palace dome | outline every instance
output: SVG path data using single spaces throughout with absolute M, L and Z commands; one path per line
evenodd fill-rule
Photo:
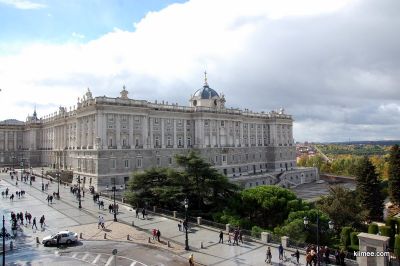
M 197 90 L 194 94 L 193 96 L 196 97 L 200 97 L 202 99 L 208 99 L 212 98 L 216 96 L 219 97 L 218 93 L 214 90 L 215 89 L 210 88 L 206 83 L 202 88 Z

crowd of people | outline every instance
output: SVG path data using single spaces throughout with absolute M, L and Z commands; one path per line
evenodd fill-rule
M 319 259 L 320 262 L 325 262 L 326 264 L 330 264 L 331 262 L 330 255 L 334 254 L 336 265 L 345 265 L 345 259 L 346 255 L 344 251 L 345 250 L 338 251 L 340 250 L 335 250 L 334 253 L 330 250 L 327 246 L 323 247 L 320 247 L 319 252 L 317 252 L 317 247 L 313 245 L 307 247 L 306 252 L 306 266 L 311 265 L 309 266 L 315 265 L 313 266 L 317 265 Z

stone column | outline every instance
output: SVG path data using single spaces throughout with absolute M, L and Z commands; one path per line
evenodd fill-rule
M 251 146 L 250 137 L 250 123 L 247 123 L 247 138 L 248 146 L 250 147 Z
M 370 254 L 360 254 L 362 256 L 357 256 L 357 261 L 358 265 L 380 265 L 384 266 L 388 265 L 388 261 L 387 257 L 383 256 L 376 256 L 376 252 L 385 252 L 389 244 L 389 237 L 371 234 L 365 233 L 361 233 L 357 235 L 359 239 L 359 250 L 361 253 L 365 252 Z M 372 254 L 370 253 L 375 252 Z
M 187 148 L 187 129 L 186 127 L 187 123 L 186 119 L 183 119 L 183 132 L 184 130 L 183 134 L 184 132 L 183 140 L 184 148 Z
M 133 125 L 134 121 L 134 117 L 131 115 L 128 116 L 128 120 L 129 126 L 128 124 L 129 135 L 129 139 L 128 141 L 131 149 L 134 148 L 135 148 L 135 143 L 133 131 L 134 129 Z
M 81 136 L 80 132 L 81 128 L 80 127 L 80 123 L 79 118 L 77 118 L 76 127 L 76 142 L 75 146 L 80 148 L 81 146 Z
M 148 122 L 149 118 L 147 116 L 143 116 L 142 119 L 143 119 L 142 124 L 142 138 L 143 148 L 147 148 L 149 147 L 148 134 Z
M 107 129 L 108 128 L 107 121 L 107 115 L 103 113 L 101 117 L 101 125 L 102 125 L 99 130 L 101 131 L 101 135 L 102 141 L 103 149 L 108 149 Z
M 217 146 L 220 147 L 221 147 L 220 138 L 220 121 L 218 120 L 215 122 L 217 123 L 216 128 L 216 136 Z
M 13 144 L 14 150 L 15 152 L 17 149 L 17 133 L 15 130 L 13 133 L 14 137 L 13 141 L 14 139 L 14 146 Z
M 116 143 L 117 149 L 121 149 L 121 129 L 120 116 L 118 115 L 115 116 L 116 122 Z
M 176 120 L 174 117 L 173 122 L 173 147 L 176 148 L 177 148 L 177 139 L 176 124 Z
M 258 124 L 255 124 L 255 141 L 257 147 L 258 145 Z
M 91 145 L 93 148 L 93 139 L 92 135 L 93 131 L 92 126 L 92 118 L 91 114 L 88 118 L 88 123 L 87 128 L 88 126 L 87 140 L 86 147 L 88 150 Z
M 283 247 L 284 248 L 288 248 L 289 237 L 285 236 L 282 236 L 281 239 L 281 243 Z
M 265 124 L 261 124 L 261 135 L 262 141 L 261 139 L 262 145 L 263 146 L 265 146 L 264 138 L 265 140 L 264 133 L 264 128 Z
M 153 141 L 154 143 L 153 132 L 153 124 L 154 118 L 150 117 L 149 119 L 150 135 L 149 134 L 150 140 L 150 148 L 154 148 L 154 144 Z
M 239 142 L 242 147 L 244 143 L 243 140 L 243 122 L 239 122 L 240 124 L 239 123 L 240 130 L 240 134 L 239 138 L 240 138 Z
M 6 131 L 4 132 L 5 136 L 5 151 L 8 151 L 8 131 Z
M 212 136 L 213 136 L 212 129 L 212 124 L 213 122 L 210 118 L 209 125 L 209 143 L 210 147 L 213 147 Z
M 160 118 L 161 122 L 161 147 L 164 148 L 166 147 L 165 142 L 165 120 L 164 118 Z

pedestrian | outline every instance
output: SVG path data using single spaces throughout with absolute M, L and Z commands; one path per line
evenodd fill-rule
M 329 255 L 330 257 L 330 251 L 328 247 L 326 245 L 325 248 L 325 253 L 324 251 L 325 258 L 325 262 L 326 264 L 330 264 L 330 260 Z
M 159 229 L 157 231 L 157 237 L 159 243 L 160 241 L 160 239 L 161 233 Z
M 154 228 L 152 231 L 152 238 L 154 241 L 157 235 L 157 229 Z
M 178 226 L 178 230 L 181 231 L 182 231 L 181 229 L 182 227 L 182 223 L 181 225 L 182 221 L 179 221 Z
M 270 247 L 268 247 L 266 253 L 266 259 L 265 261 L 270 264 L 272 260 L 272 255 Z
M 48 194 L 46 199 L 48 203 L 49 206 L 50 200 L 50 196 Z
M 231 232 L 228 232 L 228 243 L 232 244 L 231 243 Z
M 43 224 L 44 220 L 43 222 L 43 217 L 41 217 L 39 223 L 40 221 L 40 225 L 42 229 L 43 228 Z
M 2 198 L 4 198 L 5 194 L 4 190 L 3 192 L 2 190 Z
M 83 188 L 82 191 L 82 196 L 85 197 L 85 192 Z
M 8 198 L 8 194 L 9 190 L 10 189 L 6 188 L 6 193 L 5 191 L 6 198 Z
M 295 251 L 294 255 L 296 259 L 298 265 L 299 263 L 300 253 L 298 249 L 296 249 L 296 253 Z
M 41 218 L 43 219 L 43 226 L 45 226 L 46 225 L 45 220 L 45 216 L 43 214 Z
M 112 205 L 110 203 L 108 209 L 109 207 L 109 213 L 111 213 L 112 207 Z
M 189 258 L 189 266 L 194 266 L 194 257 L 192 252 Z
M 11 194 L 10 199 L 12 202 L 14 198 L 14 194 Z
M 239 229 L 238 235 L 239 233 L 239 239 L 242 244 L 243 244 L 243 237 L 242 230 Z
M 32 227 L 33 230 L 34 225 L 37 230 L 36 221 L 36 217 L 33 218 Z
M 219 243 L 223 243 L 223 231 L 221 230 L 219 234 Z
M 104 217 L 101 217 L 101 226 L 103 230 L 105 227 L 105 222 Z
M 29 213 L 28 214 L 28 215 L 29 225 L 31 222 L 32 215 Z
M 144 207 L 142 210 L 143 219 L 145 219 L 146 212 Z
M 99 215 L 98 222 L 98 230 L 100 228 L 101 224 L 101 218 Z
M 98 207 L 100 211 L 101 206 L 101 202 L 99 200 L 98 203 Z
M 139 208 L 136 208 L 136 218 L 139 218 Z
M 283 260 L 283 252 L 284 250 L 282 244 L 280 244 L 278 248 L 279 254 L 279 260 Z
M 49 197 L 50 203 L 51 204 L 52 204 L 53 196 L 51 196 Z
M 61 236 L 59 233 L 57 236 L 57 248 L 59 248 L 61 237 Z

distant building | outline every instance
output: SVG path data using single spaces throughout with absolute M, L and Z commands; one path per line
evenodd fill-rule
M 209 87 L 206 77 L 204 85 L 190 97 L 190 107 L 162 101 L 153 103 L 143 100 L 130 99 L 125 86 L 120 93 L 120 97 L 112 98 L 104 96 L 93 97 L 89 89 L 73 108 L 60 107 L 58 111 L 39 119 L 35 111 L 25 122 L 10 120 L 0 122 L 0 166 L 20 165 L 23 160 L 25 166 L 49 166 L 56 169 L 73 170 L 74 176 L 81 175 L 86 186 L 93 186 L 101 191 L 114 180 L 118 186 L 126 184 L 132 172 L 139 171 L 152 167 L 175 167 L 174 155 L 185 154 L 192 150 L 196 151 L 222 173 L 229 177 L 232 181 L 248 187 L 266 184 L 276 184 L 287 187 L 318 179 L 318 174 L 315 168 L 296 168 L 296 152 L 293 140 L 292 117 L 284 113 L 283 108 L 279 112 L 257 113 L 247 109 L 242 110 L 225 107 L 225 97 Z

